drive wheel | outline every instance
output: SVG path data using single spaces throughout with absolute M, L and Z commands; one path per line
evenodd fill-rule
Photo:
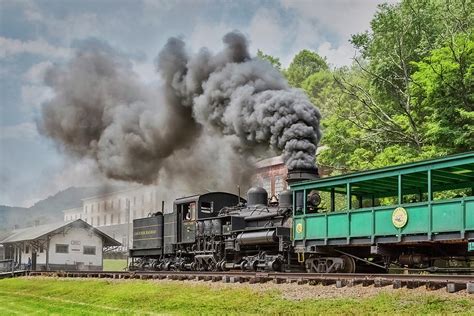
M 356 268 L 356 264 L 354 258 L 351 257 L 346 255 L 344 255 L 340 257 L 343 259 L 344 265 L 340 272 L 345 273 L 355 273 Z

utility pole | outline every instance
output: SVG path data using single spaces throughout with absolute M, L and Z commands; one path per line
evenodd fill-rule
M 126 202 L 126 206 L 127 224 L 127 242 L 126 246 L 127 256 L 127 267 L 129 264 L 128 260 L 129 258 L 129 254 L 130 236 L 130 219 L 131 215 L 130 208 L 130 201 L 127 197 Z

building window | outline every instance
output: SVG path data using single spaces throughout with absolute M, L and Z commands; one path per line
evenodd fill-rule
M 68 253 L 68 245 L 66 244 L 56 244 L 56 253 Z
M 87 214 L 88 210 L 88 206 L 85 206 L 85 214 Z
M 112 224 L 113 226 L 114 222 L 114 216 L 113 215 L 115 214 L 111 214 L 110 217 L 110 224 Z
M 25 247 L 25 253 L 28 254 L 29 252 L 29 247 L 27 244 Z
M 136 198 L 134 195 L 133 200 L 133 205 L 136 205 Z
M 83 249 L 83 254 L 86 255 L 96 255 L 96 247 L 94 246 L 84 246 Z
M 103 223 L 104 226 L 107 225 L 107 215 L 104 215 L 104 225 Z
M 93 227 L 94 223 L 94 219 L 95 218 L 91 217 L 91 222 L 90 223 Z
M 120 211 L 121 207 L 121 199 L 118 199 L 118 208 Z
M 42 245 L 40 245 L 40 253 L 43 253 L 44 251 L 44 246 Z
M 262 186 L 267 192 L 270 197 L 272 195 L 271 188 L 271 178 L 263 178 L 262 181 Z
M 97 226 L 100 226 L 100 218 L 101 217 L 97 216 Z
M 111 209 L 115 208 L 114 207 L 114 202 L 112 199 L 111 204 Z
M 118 213 L 117 216 L 118 216 L 117 223 L 118 224 L 122 223 L 121 222 L 121 213 Z
M 277 195 L 281 193 L 285 188 L 285 186 L 283 178 L 280 176 L 276 176 L 275 179 L 275 194 Z

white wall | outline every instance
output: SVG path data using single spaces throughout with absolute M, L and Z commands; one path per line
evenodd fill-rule
M 65 235 L 61 234 L 55 235 L 50 239 L 49 260 L 49 264 L 74 265 L 79 262 L 81 262 L 86 265 L 102 266 L 102 239 L 97 235 L 83 228 L 69 228 Z M 83 246 L 96 246 L 96 255 L 83 255 Z M 69 249 L 68 253 L 56 253 L 56 244 L 67 244 Z M 46 248 L 43 253 L 37 252 L 37 264 L 46 264 Z M 31 257 L 31 247 L 28 254 L 22 252 L 22 263 L 28 264 L 28 258 Z

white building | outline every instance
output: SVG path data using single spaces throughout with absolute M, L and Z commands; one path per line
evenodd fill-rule
M 82 206 L 80 207 L 68 209 L 63 211 L 64 215 L 64 221 L 68 221 L 78 219 L 82 219 L 83 217 L 83 208 Z
M 133 219 L 146 217 L 150 214 L 162 210 L 162 202 L 165 201 L 164 208 L 165 212 L 171 207 L 174 197 L 170 199 L 159 191 L 158 187 L 154 186 L 138 186 L 129 189 L 117 191 L 86 198 L 82 200 L 82 207 L 64 210 L 64 221 L 76 219 L 82 219 L 89 224 L 99 229 L 118 241 L 123 245 L 118 251 L 127 251 L 132 242 L 131 233 Z
M 0 241 L 4 248 L 6 259 L 12 259 L 23 266 L 30 265 L 33 270 L 102 270 L 103 264 L 103 252 L 114 247 L 119 247 L 121 244 L 111 237 L 80 219 L 65 222 L 55 223 L 20 229 L 11 232 Z

